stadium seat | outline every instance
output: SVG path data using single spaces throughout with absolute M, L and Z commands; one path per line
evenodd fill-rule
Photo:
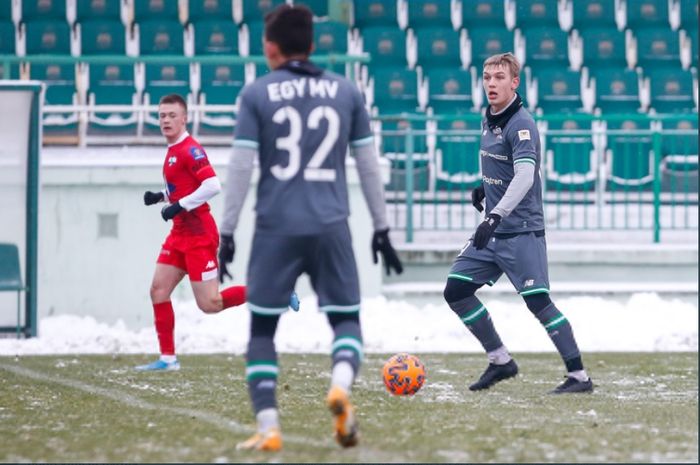
M 581 121 L 572 119 L 560 121 L 549 121 L 545 133 L 543 148 L 544 157 L 543 170 L 547 190 L 562 191 L 590 191 L 594 189 L 598 171 L 598 158 L 593 144 L 592 127 L 591 121 Z
M 453 67 L 458 68 L 462 66 L 460 51 L 460 33 L 448 27 L 431 27 L 427 28 L 421 28 L 416 31 L 417 47 L 417 62 L 425 68 L 440 67 Z
M 248 55 L 252 56 L 255 55 L 263 55 L 263 41 L 264 23 L 261 21 L 251 21 L 246 24 L 248 32 L 248 48 L 249 50 Z
M 650 86 L 650 106 L 660 113 L 666 113 L 689 112 L 696 108 L 696 104 L 693 97 L 693 76 L 691 72 L 686 70 L 660 67 L 662 68 L 649 68 L 647 74 Z
M 627 66 L 625 33 L 613 28 L 606 29 L 598 28 L 590 28 L 580 32 L 583 50 L 583 64 L 594 69 L 600 67 L 616 67 L 623 68 Z
M 665 134 L 662 137 L 661 187 L 662 191 L 677 193 L 698 192 L 698 139 L 697 135 L 698 125 L 698 117 L 696 113 L 685 119 L 664 121 L 663 126 L 664 131 L 679 131 Z
M 581 95 L 581 72 L 564 69 L 540 69 L 536 71 L 535 76 L 537 80 L 538 100 L 537 106 L 542 109 L 545 113 L 562 113 L 577 112 L 583 109 L 583 103 Z
M 653 28 L 649 27 L 641 30 L 635 31 L 637 42 L 637 65 L 647 69 L 662 67 L 678 68 L 681 64 L 680 53 L 680 43 L 678 33 L 668 28 Z
M 641 106 L 639 88 L 638 74 L 633 70 L 617 68 L 592 70 L 592 79 L 595 79 L 596 97 L 595 106 L 604 112 L 621 113 L 634 112 L 638 111 Z
M 698 29 L 690 29 L 686 31 L 687 33 L 690 44 L 691 65 L 697 69 L 698 65 Z
M 134 65 L 98 64 L 91 64 L 89 68 L 88 106 L 92 107 L 96 105 L 134 105 L 139 102 L 135 79 Z M 138 115 L 137 111 L 111 112 L 98 112 L 91 108 L 88 115 L 87 135 L 103 135 L 107 136 L 124 135 L 136 135 L 138 123 Z
M 121 10 L 122 0 L 77 0 L 76 9 L 76 22 L 80 23 L 84 21 L 99 20 L 112 20 L 121 21 Z
M 0 79 L 19 79 L 20 75 L 19 64 L 15 63 L 9 66 L 9 71 L 6 72 L 5 64 L 0 64 Z
M 525 43 L 525 64 L 535 69 L 554 68 L 565 69 L 569 67 L 568 40 L 568 34 L 560 29 L 549 27 L 539 27 L 528 29 L 524 31 Z
M 506 28 L 506 14 L 503 0 L 471 0 L 469 1 L 463 1 L 461 5 L 462 12 L 461 14 L 462 26 L 468 30 L 475 28 Z
M 177 20 L 149 20 L 138 23 L 139 33 L 140 55 L 182 55 L 184 50 L 183 27 Z
M 376 0 L 354 0 L 353 7 L 354 26 L 363 29 L 369 26 L 373 26 L 398 27 L 397 4 L 395 1 Z
M 133 18 L 134 22 L 139 23 L 146 21 L 179 21 L 179 9 L 178 0 L 133 0 Z
M 124 55 L 126 51 L 126 40 L 125 27 L 120 21 L 114 20 L 101 20 L 87 20 L 79 24 L 81 49 L 81 55 L 109 54 L 112 55 Z
M 451 17 L 451 12 L 452 2 L 448 0 L 407 0 L 408 12 L 408 26 L 414 29 L 429 27 L 436 27 L 453 29 L 453 25 Z
M 34 54 L 57 54 L 70 55 L 71 51 L 71 36 L 69 24 L 64 20 L 34 20 L 24 24 L 25 29 L 26 51 L 27 55 Z
M 76 89 L 76 66 L 71 64 L 40 64 L 34 63 L 29 65 L 29 78 L 42 81 L 47 85 L 44 97 L 44 112 L 42 117 L 44 136 L 44 141 L 66 142 L 75 143 L 78 133 L 78 123 L 79 117 L 78 112 L 51 112 L 50 105 L 74 105 L 79 103 L 79 96 Z
M 187 98 L 190 93 L 190 79 L 191 71 L 189 65 L 169 65 L 153 64 L 147 63 L 145 66 L 145 86 L 143 92 L 143 98 L 144 104 L 151 105 L 157 105 L 160 99 L 164 96 L 171 93 L 176 93 L 180 95 L 188 101 L 192 98 Z M 147 112 L 144 118 L 144 134 L 159 134 L 159 129 L 158 114 Z
M 376 26 L 363 29 L 362 34 L 363 51 L 369 53 L 372 58 L 370 65 L 371 69 L 376 69 L 384 67 L 406 67 L 408 64 L 406 46 L 406 34 L 401 30 L 396 27 Z
M 413 148 L 411 157 L 413 174 L 412 179 L 414 192 L 422 193 L 433 189 L 432 182 L 431 164 L 427 153 L 426 134 L 426 121 L 392 120 L 382 120 L 381 125 L 382 134 L 380 140 L 381 152 L 390 162 L 391 167 L 389 183 L 386 190 L 398 192 L 406 192 L 408 176 L 408 156 L 406 142 L 406 131 L 409 127 L 420 133 L 410 136 L 413 142 Z
M 271 11 L 279 5 L 285 3 L 285 0 L 238 0 L 240 1 L 233 4 L 239 3 L 240 7 L 239 13 L 233 15 L 238 18 L 238 22 L 263 21 L 266 14 Z
M 192 23 L 191 24 L 194 37 L 194 51 L 195 55 L 225 54 L 230 55 L 238 55 L 239 51 L 238 35 L 238 27 L 232 20 L 226 19 L 219 20 L 215 19 L 203 19 Z
M 188 22 L 194 23 L 202 21 L 214 21 L 229 22 L 233 21 L 233 17 L 232 0 L 188 0 Z
M 27 22 L 37 20 L 56 20 L 60 22 L 66 22 L 67 15 L 66 0 L 21 0 L 21 22 Z M 12 3 L 8 0 L 5 0 L 4 3 Z
M 302 0 L 297 2 L 306 5 L 313 13 L 314 17 L 319 18 L 324 18 L 328 17 L 329 11 L 329 0 Z
M 560 28 L 558 11 L 557 0 L 517 0 L 516 5 L 516 23 L 518 28 L 523 29 L 527 29 L 531 27 L 541 27 Z
M 616 0 L 589 0 L 587 1 L 573 1 L 573 18 L 572 27 L 577 30 L 581 31 L 591 28 L 600 28 L 617 29 L 616 16 Z
M 652 27 L 665 28 L 670 28 L 669 17 L 669 9 L 668 0 L 635 0 L 626 2 L 627 14 L 627 19 L 626 26 L 634 30 L 640 28 Z
M 17 292 L 16 327 L 16 332 L 18 339 L 20 334 L 21 318 L 20 312 L 21 310 L 21 302 L 20 297 L 22 291 L 26 292 L 27 290 L 23 283 L 20 265 L 19 250 L 16 244 L 10 243 L 0 243 L 0 292 Z
M 245 84 L 245 64 L 233 65 L 208 65 L 202 64 L 200 74 L 201 87 L 199 97 L 199 103 L 203 105 L 234 105 L 240 91 Z M 235 123 L 235 115 L 233 111 L 202 111 L 197 119 L 197 135 L 218 135 L 227 137 L 231 140 Z
M 514 33 L 505 29 L 491 28 L 482 28 L 478 29 L 474 28 L 467 31 L 471 44 L 471 64 L 480 69 L 487 58 L 497 53 L 514 52 Z
M 639 131 L 648 131 L 650 127 L 634 120 L 625 120 L 623 121 L 608 121 L 607 126 L 606 168 L 608 179 L 607 190 L 613 191 L 645 190 L 650 188 L 653 180 L 653 167 L 654 159 L 651 133 Z
M 12 21 L 13 18 L 12 13 L 12 2 L 10 1 L 3 1 L 5 2 L 0 2 L 0 22 L 8 21 Z
M 431 68 L 426 69 L 428 82 L 429 105 L 433 110 L 434 114 L 458 114 L 472 112 L 474 111 L 474 105 L 472 83 L 473 80 L 471 71 L 458 68 Z
M 14 25 L 11 21 L 7 20 L 0 20 L 0 54 L 14 55 L 16 52 L 16 46 L 15 29 Z
M 698 30 L 698 26 L 699 16 L 698 12 L 699 4 L 697 0 L 679 0 L 680 12 L 680 28 L 687 30 Z
M 314 42 L 315 46 L 313 56 L 333 54 L 348 54 L 348 26 L 342 23 L 333 21 L 319 21 L 314 24 Z M 324 64 L 325 68 L 345 76 L 346 72 L 346 63 Z
M 419 111 L 418 84 L 418 77 L 416 71 L 412 70 L 396 68 L 385 68 L 376 70 L 373 75 L 373 91 L 374 99 L 373 104 L 378 107 L 379 113 L 383 115 L 387 114 L 414 113 Z
M 481 181 L 480 168 L 479 146 L 481 135 L 481 114 L 465 112 L 465 119 L 443 120 L 438 120 L 433 159 L 435 160 L 435 186 L 436 190 L 455 191 L 463 191 L 474 188 Z

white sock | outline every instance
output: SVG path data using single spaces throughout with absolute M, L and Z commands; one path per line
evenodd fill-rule
M 503 365 L 508 363 L 512 358 L 509 353 L 505 346 L 502 346 L 497 349 L 493 351 L 487 353 L 488 358 L 489 362 L 498 365 Z
M 342 361 L 335 364 L 332 371 L 331 386 L 336 385 L 342 388 L 349 393 L 354 379 L 354 371 L 351 364 L 345 361 Z
M 161 355 L 160 358 L 161 361 L 168 363 L 172 363 L 176 361 L 177 360 L 176 355 Z
M 586 370 L 576 370 L 578 371 L 569 372 L 567 376 L 572 377 L 581 382 L 587 382 L 589 378 L 585 371 Z
M 258 427 L 258 432 L 263 433 L 267 431 L 271 428 L 279 428 L 278 412 L 276 408 L 268 408 L 260 411 L 256 416 L 257 423 Z

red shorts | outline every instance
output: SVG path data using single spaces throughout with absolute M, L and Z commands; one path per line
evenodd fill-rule
M 201 235 L 193 236 L 178 235 L 171 232 L 163 244 L 156 263 L 171 265 L 186 271 L 191 281 L 207 281 L 218 277 L 218 262 L 217 258 L 218 242 L 218 236 Z

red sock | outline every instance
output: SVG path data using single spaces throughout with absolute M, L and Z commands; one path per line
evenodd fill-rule
M 227 308 L 240 305 L 246 302 L 246 286 L 232 286 L 221 291 L 223 303 L 223 309 Z
M 154 320 L 160 347 L 160 351 L 162 355 L 175 355 L 174 340 L 174 313 L 171 301 L 166 301 L 157 304 L 153 304 L 154 312 Z

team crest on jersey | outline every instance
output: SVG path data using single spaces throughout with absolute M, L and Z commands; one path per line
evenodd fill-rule
M 193 147 L 189 150 L 194 160 L 199 160 L 205 158 L 206 156 L 205 152 L 200 148 L 198 147 Z
M 530 132 L 528 129 L 518 130 L 518 136 L 520 141 L 529 140 L 531 140 Z
M 168 158 L 168 165 L 171 166 L 175 164 L 177 160 L 177 158 L 176 156 L 172 156 Z

